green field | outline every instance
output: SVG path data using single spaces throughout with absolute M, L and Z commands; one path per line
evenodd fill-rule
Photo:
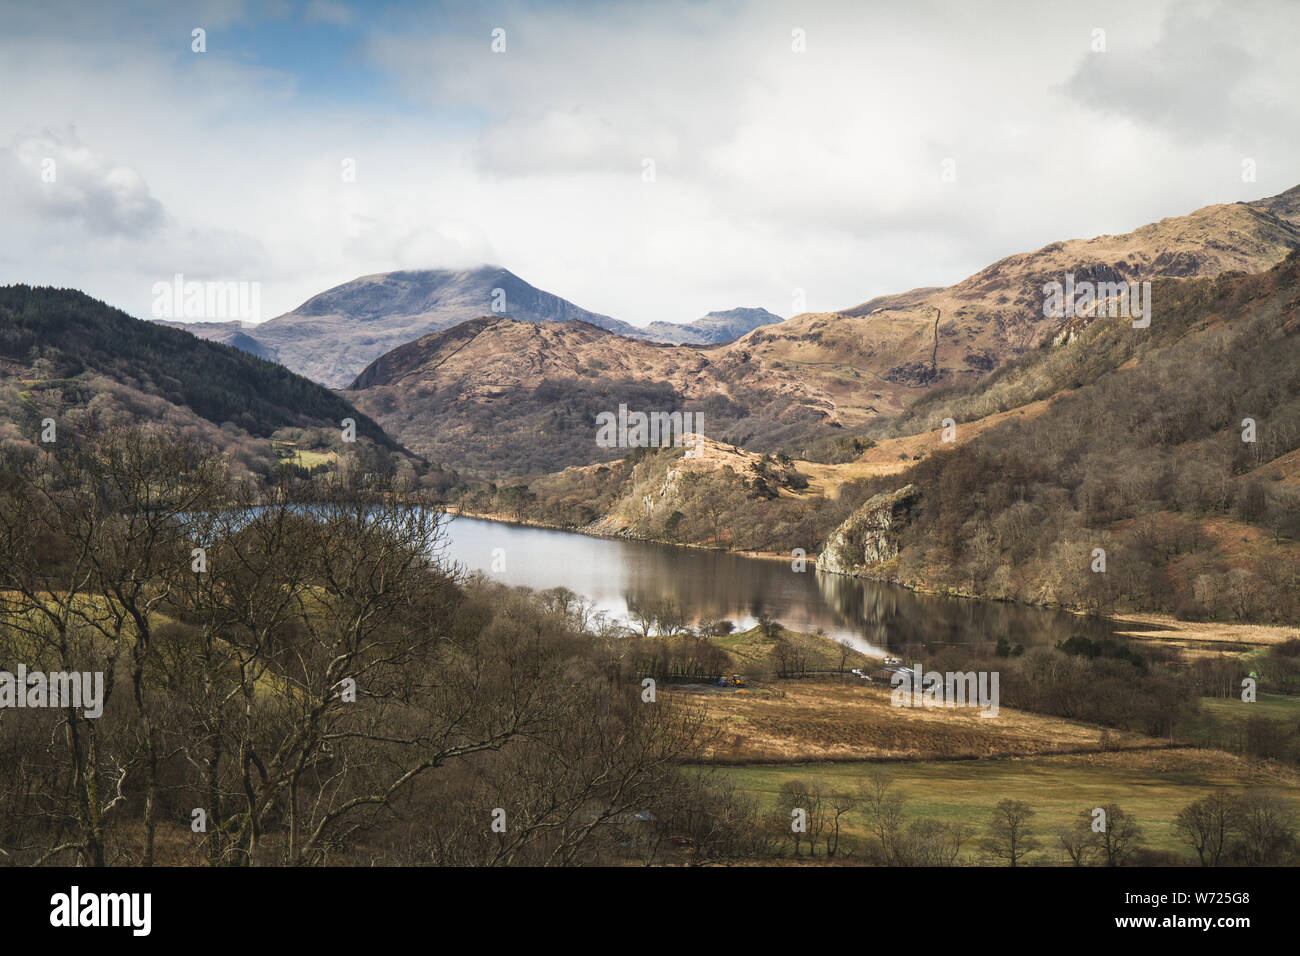
M 1201 698 L 1200 704 L 1202 712 L 1220 720 L 1243 720 L 1252 716 L 1260 716 L 1275 720 L 1291 722 L 1300 721 L 1300 697 L 1278 694 L 1261 693 L 1254 703 L 1246 703 L 1234 698 Z
M 282 441 L 273 441 L 272 445 L 280 459 L 309 470 L 322 465 L 329 466 L 338 460 L 338 453 L 328 448 L 322 450 L 300 449 L 294 442 Z
M 1244 729 L 1248 718 L 1263 717 L 1294 729 L 1300 722 L 1300 697 L 1278 694 L 1261 693 L 1255 702 L 1247 703 L 1235 698 L 1204 697 L 1200 699 L 1199 714 L 1189 718 L 1180 729 L 1180 739 L 1209 746 L 1223 746 L 1225 728 L 1232 734 Z
M 1217 788 L 1238 789 L 1248 785 L 1276 786 L 1300 801 L 1300 776 L 1275 768 L 1260 767 L 1220 752 L 1180 750 L 958 761 L 873 763 L 820 763 L 800 765 L 728 767 L 723 772 L 741 789 L 757 797 L 762 809 L 776 809 L 780 787 L 791 779 L 820 784 L 823 790 L 856 792 L 872 769 L 880 769 L 894 777 L 894 789 L 905 796 L 907 819 L 929 815 L 949 823 L 963 823 L 982 836 L 992 808 L 1005 797 L 1025 801 L 1038 812 L 1032 822 L 1044 846 L 1036 855 L 1039 863 L 1060 863 L 1051 833 L 1072 822 L 1080 811 L 1112 802 L 1136 817 L 1150 849 L 1192 856 L 1177 840 L 1172 823 L 1180 808 Z M 863 847 L 868 840 L 865 815 L 857 810 L 841 822 L 851 844 Z M 978 850 L 973 839 L 962 852 L 963 862 L 976 862 Z

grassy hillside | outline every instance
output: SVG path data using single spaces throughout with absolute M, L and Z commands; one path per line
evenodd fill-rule
M 344 451 L 363 457 L 367 471 L 389 471 L 398 466 L 424 473 L 426 465 L 409 455 L 374 422 L 339 395 L 279 365 L 225 345 L 197 338 L 189 332 L 134 318 L 76 290 L 17 285 L 0 288 L 0 408 L 7 423 L 0 431 L 0 440 L 35 442 L 45 418 L 53 418 L 59 429 L 88 434 L 119 424 L 165 424 L 222 448 L 254 473 L 269 474 L 281 461 L 306 471 L 331 464 Z M 356 422 L 356 444 L 342 442 L 342 421 L 349 418 Z
M 854 429 L 900 412 L 930 390 L 974 384 L 1005 362 L 1058 338 L 1069 321 L 1044 316 L 1043 285 L 1072 273 L 1078 281 L 1115 282 L 1214 276 L 1231 271 L 1257 272 L 1271 267 L 1300 245 L 1300 224 L 1294 190 L 1255 204 L 1221 204 L 1141 226 L 1129 233 L 1053 242 L 1037 250 L 1008 256 L 948 288 L 924 288 L 880 297 L 838 312 L 806 314 L 748 334 L 728 347 L 749 352 L 754 360 L 798 375 L 807 384 L 828 393 L 843 424 Z

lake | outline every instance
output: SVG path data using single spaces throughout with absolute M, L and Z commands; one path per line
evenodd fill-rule
M 628 604 L 670 600 L 680 606 L 691 624 L 707 618 L 728 618 L 741 629 L 751 628 L 762 610 L 791 630 L 848 638 L 862 651 L 879 654 L 908 645 L 994 644 L 1000 636 L 1026 647 L 1063 640 L 1077 634 L 1095 638 L 1109 636 L 1114 628 L 1104 619 L 1083 618 L 1060 610 L 1010 603 L 961 599 L 915 593 L 900 586 L 817 572 L 809 560 L 803 572 L 794 571 L 790 562 L 631 540 L 602 538 L 457 516 L 449 522 L 447 559 L 509 585 L 542 590 L 562 586 L 582 596 L 616 619 L 627 620 Z

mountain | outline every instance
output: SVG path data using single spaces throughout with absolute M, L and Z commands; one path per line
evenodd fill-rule
M 266 471 L 281 455 L 275 448 L 297 443 L 309 431 L 323 448 L 333 435 L 341 440 L 341 421 L 354 418 L 359 444 L 390 453 L 405 454 L 380 427 L 337 394 L 275 363 L 158 323 L 141 321 L 75 290 L 15 285 L 0 287 L 0 405 L 9 439 L 31 441 L 42 418 L 53 417 L 61 428 L 87 430 L 143 420 L 169 424 L 212 441 L 252 469 Z M 310 460 L 321 462 L 330 455 L 323 451 Z
M 596 444 L 595 423 L 600 412 L 617 413 L 621 403 L 634 412 L 696 412 L 704 415 L 703 434 L 737 444 L 794 441 L 807 432 L 836 427 L 830 400 L 791 375 L 753 363 L 742 353 L 720 353 L 692 347 L 658 345 L 622 337 L 582 321 L 532 323 L 486 315 L 400 346 L 369 365 L 343 394 L 414 451 L 486 477 L 544 472 L 569 465 L 606 461 L 628 454 L 629 448 L 602 448 Z
M 480 474 L 530 474 L 608 459 L 593 443 L 596 413 L 647 402 L 647 410 L 672 411 L 687 402 L 709 401 L 707 436 L 762 451 L 801 452 L 844 444 L 844 429 L 860 431 L 882 418 L 897 415 L 930 391 L 958 389 L 980 381 L 1013 359 L 1078 334 L 1090 317 L 1046 317 L 1043 286 L 1072 274 L 1077 281 L 1112 282 L 1264 271 L 1300 245 L 1294 190 L 1268 200 L 1212 206 L 1117 235 L 1052 243 L 1033 252 L 1006 257 L 949 288 L 930 287 L 878 298 L 840 312 L 808 314 L 761 326 L 724 345 L 653 345 L 577 323 L 548 323 L 544 331 L 505 320 L 479 319 L 453 334 L 429 336 L 376 360 L 355 382 L 349 396 L 407 446 L 445 460 L 463 455 Z M 1163 304 L 1155 300 L 1155 323 Z
M 637 337 L 670 344 L 694 344 L 699 345 L 722 344 L 736 339 L 758 327 L 783 322 L 782 317 L 761 308 L 737 308 L 724 311 L 714 311 L 699 319 L 683 324 L 655 321 L 638 330 Z
M 1271 267 L 1300 245 L 1300 186 L 1271 199 L 1209 206 L 1184 216 L 1165 219 L 1125 234 L 1050 243 L 1036 251 L 1008 256 L 948 288 L 930 287 L 882 297 L 836 312 L 799 315 L 774 327 L 755 330 L 727 347 L 748 351 L 754 359 L 795 372 L 831 397 L 845 426 L 857 427 L 881 415 L 896 414 L 924 392 L 977 380 L 1006 362 L 1066 333 L 1070 319 L 1045 317 L 1043 285 L 1072 274 L 1076 281 L 1115 282 L 1216 275 L 1228 271 L 1257 272 Z M 1158 320 L 1160 302 L 1152 304 Z
M 273 358 L 295 371 L 331 387 L 344 387 L 370 362 L 399 345 L 486 313 L 498 313 L 529 322 L 558 322 L 580 320 L 625 336 L 638 333 L 634 326 L 579 307 L 559 297 L 536 288 L 504 268 L 485 266 L 473 269 L 404 271 L 364 276 L 317 294 L 294 310 L 255 326 L 232 323 L 202 323 L 190 328 L 196 335 L 221 341 Z
M 1070 335 L 1030 351 L 982 379 L 924 395 L 896 419 L 881 421 L 862 441 L 859 455 L 840 464 L 753 455 L 711 443 L 702 457 L 687 462 L 678 448 L 653 451 L 603 467 L 574 467 L 512 486 L 477 489 L 461 503 L 469 511 L 635 538 L 790 555 L 795 548 L 818 554 L 819 584 L 862 597 L 847 574 L 881 578 L 924 590 L 1068 606 L 1101 614 L 1150 609 L 1192 620 L 1294 622 L 1300 614 L 1300 261 L 1299 249 L 1265 272 L 1154 281 L 1152 295 L 1161 305 L 1149 328 L 1135 329 L 1127 317 L 1097 317 Z
M 681 344 L 713 344 L 730 341 L 757 327 L 782 321 L 780 317 L 761 309 L 740 308 L 713 313 L 688 324 L 654 322 L 644 329 L 586 309 L 535 287 L 503 268 L 487 266 L 469 270 L 433 270 L 394 272 L 365 276 L 318 294 L 294 310 L 258 325 L 229 322 L 158 322 L 280 362 L 299 373 L 331 387 L 344 387 L 370 362 L 396 346 L 490 312 L 528 322 L 581 321 L 630 338 Z

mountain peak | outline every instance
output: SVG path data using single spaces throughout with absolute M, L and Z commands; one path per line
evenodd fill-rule
M 332 387 L 344 387 L 369 364 L 392 349 L 422 337 L 483 316 L 507 317 L 533 323 L 579 320 L 622 334 L 637 334 L 634 326 L 583 308 L 532 285 L 500 265 L 486 264 L 466 269 L 436 269 L 404 270 L 362 276 L 317 294 L 292 311 L 241 331 L 292 369 Z
M 784 321 L 782 317 L 761 308 L 738 307 L 733 309 L 711 311 L 704 316 L 689 323 L 678 324 L 661 321 L 652 322 L 643 329 L 644 337 L 669 344 L 702 345 L 715 345 L 730 342 L 762 326 L 774 324 Z

